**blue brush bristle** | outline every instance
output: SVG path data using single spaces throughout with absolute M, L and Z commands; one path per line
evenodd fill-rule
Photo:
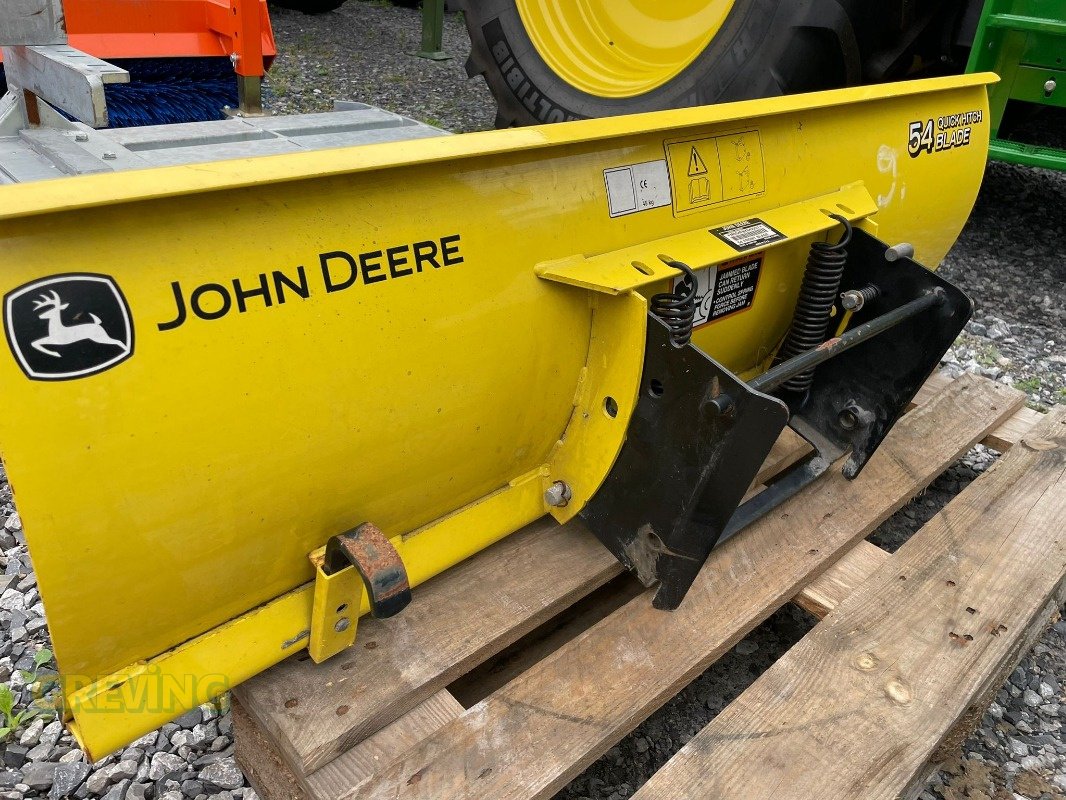
M 105 87 L 110 127 L 117 128 L 221 119 L 223 106 L 235 107 L 238 103 L 236 77 L 229 59 L 223 57 L 197 58 L 119 59 L 110 62 L 129 71 L 131 80 L 129 84 L 110 84 Z M 6 89 L 2 71 L 0 66 L 0 89 Z

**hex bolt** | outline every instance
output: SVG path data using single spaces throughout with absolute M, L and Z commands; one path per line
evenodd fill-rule
M 841 294 L 841 305 L 847 311 L 859 311 L 864 307 L 866 303 L 880 296 L 881 292 L 879 288 L 875 284 L 870 284 L 859 289 L 854 289 L 846 291 Z
M 114 152 L 104 152 L 101 157 L 105 160 L 114 160 L 117 158 L 117 154 Z
M 239 62 L 240 58 L 239 54 L 236 52 L 232 52 L 229 57 L 232 64 L 235 65 Z
M 547 505 L 553 507 L 566 507 L 573 496 L 571 488 L 565 481 L 555 481 L 545 492 L 544 498 Z
M 335 631 L 339 633 L 347 630 L 350 624 L 350 620 L 346 617 L 343 617 L 337 621 L 335 625 Z
M 894 262 L 903 258 L 913 258 L 915 252 L 913 244 L 903 242 L 888 248 L 885 252 L 884 256 L 887 261 Z
M 1044 85 L 1044 89 L 1046 96 L 1050 96 L 1057 88 L 1057 82 L 1053 79 L 1049 79 Z
M 860 427 L 866 428 L 873 423 L 875 419 L 875 415 L 861 406 L 854 400 L 849 400 L 838 414 L 838 423 L 840 427 L 846 430 L 850 430 Z
M 89 135 L 84 132 L 77 132 L 74 136 L 74 140 L 78 142 L 85 142 L 89 140 Z
M 860 291 L 856 290 L 849 290 L 841 294 L 842 305 L 845 310 L 854 311 L 861 310 L 865 302 L 865 299 Z

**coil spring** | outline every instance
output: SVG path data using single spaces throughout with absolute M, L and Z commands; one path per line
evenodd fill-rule
M 852 237 L 852 226 L 846 218 L 835 214 L 828 216 L 844 225 L 844 233 L 838 243 L 816 242 L 811 246 L 792 325 L 780 353 L 779 360 L 787 360 L 818 347 L 825 341 L 830 323 L 830 315 L 839 291 L 847 256 L 846 248 Z M 798 374 L 784 383 L 783 388 L 795 392 L 807 392 L 813 381 L 814 369 Z
M 650 302 L 650 312 L 664 322 L 670 330 L 671 339 L 675 346 L 682 346 L 690 343 L 695 314 L 697 287 L 696 277 L 691 268 L 680 261 L 663 259 L 666 264 L 679 270 L 686 276 L 672 292 L 659 293 L 652 296 Z

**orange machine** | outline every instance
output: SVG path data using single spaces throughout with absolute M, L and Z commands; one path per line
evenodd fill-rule
M 260 108 L 259 83 L 276 52 L 266 0 L 63 0 L 69 45 L 90 54 L 111 61 L 129 70 L 132 83 L 108 87 L 108 105 L 116 110 L 114 126 L 219 118 L 223 104 L 254 110 Z

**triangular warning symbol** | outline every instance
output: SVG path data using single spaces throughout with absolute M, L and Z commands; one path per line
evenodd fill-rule
M 692 146 L 687 175 L 690 177 L 695 177 L 707 174 L 708 170 L 705 163 L 695 147 Z

